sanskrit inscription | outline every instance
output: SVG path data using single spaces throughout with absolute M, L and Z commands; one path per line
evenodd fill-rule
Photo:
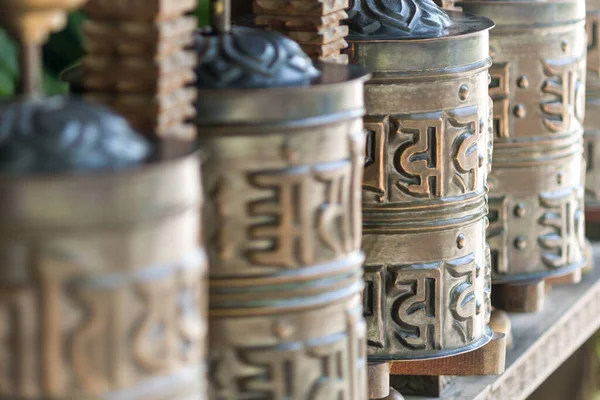
M 0 397 L 15 398 L 71 398 L 75 392 L 90 398 L 133 387 L 156 376 L 174 374 L 180 369 L 196 365 L 200 357 L 205 328 L 202 322 L 200 301 L 202 269 L 195 266 L 166 268 L 139 280 L 131 274 L 88 277 L 84 276 L 44 277 L 26 287 L 1 291 L 0 298 L 0 386 Z M 67 305 L 78 318 L 63 319 L 61 304 Z M 6 345 L 17 342 L 17 346 Z
M 390 184 L 407 196 L 397 196 L 391 200 L 410 200 L 411 197 L 431 199 L 464 194 L 476 190 L 479 184 L 480 169 L 484 164 L 488 149 L 482 142 L 487 142 L 487 131 L 482 141 L 481 131 L 489 114 L 479 117 L 477 106 L 469 106 L 447 111 L 413 115 L 402 117 L 392 117 L 393 127 L 390 138 L 391 160 L 394 173 L 389 176 Z
M 249 258 L 254 265 L 275 266 L 286 268 L 295 268 L 312 264 L 317 262 L 317 254 L 322 247 L 335 256 L 353 251 L 360 234 L 360 225 L 356 223 L 360 210 L 359 198 L 354 195 L 353 181 L 355 160 L 343 160 L 311 166 L 301 166 L 282 170 L 266 171 L 251 174 L 248 179 L 254 187 L 264 190 L 267 195 L 249 205 L 249 216 L 263 222 L 250 226 L 251 248 L 249 252 Z M 270 245 L 264 246 L 265 241 Z
M 501 274 L 508 272 L 508 222 L 507 199 L 504 197 L 490 197 L 488 201 L 489 212 L 488 215 L 489 225 L 486 232 L 487 240 L 490 250 L 490 255 L 492 268 L 496 273 Z
M 585 106 L 585 93 L 584 86 L 581 81 L 582 76 L 585 72 L 581 69 L 581 61 L 572 57 L 558 60 L 548 60 L 544 62 L 544 72 L 547 77 L 543 84 L 542 89 L 543 92 L 553 97 L 553 99 L 543 102 L 541 106 L 544 114 L 543 121 L 545 126 L 552 132 L 558 132 L 571 129 L 576 120 L 582 122 Z
M 352 365 L 350 357 L 356 355 L 357 346 L 365 346 L 358 342 L 364 340 L 364 335 L 356 332 L 342 332 L 307 342 L 298 342 L 284 343 L 270 347 L 238 348 L 228 347 L 221 350 L 212 352 L 210 386 L 211 398 L 218 400 L 237 400 L 241 398 L 282 400 L 286 399 L 343 400 L 357 400 L 365 397 L 358 392 L 364 389 L 355 383 L 365 378 L 364 355 L 359 365 Z M 364 328 L 364 325 L 356 325 L 351 329 Z
M 490 77 L 489 94 L 493 101 L 493 120 L 492 124 L 495 137 L 500 138 L 510 138 L 509 121 L 509 114 L 508 110 L 509 106 L 509 65 L 506 63 L 494 63 L 489 70 Z
M 540 194 L 540 205 L 545 209 L 539 224 L 547 229 L 539 236 L 538 241 L 542 249 L 542 260 L 548 268 L 560 268 L 581 259 L 581 255 L 585 245 L 585 233 L 583 199 L 582 190 L 569 188 L 561 191 Z

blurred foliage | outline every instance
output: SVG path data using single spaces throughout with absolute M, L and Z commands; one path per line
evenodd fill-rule
M 59 75 L 63 70 L 79 61 L 84 53 L 81 34 L 81 25 L 86 18 L 80 11 L 69 14 L 67 25 L 63 31 L 53 34 L 43 48 L 44 76 L 44 91 L 48 94 L 58 94 L 67 92 L 69 86 L 59 80 Z M 18 48 L 8 35 L 0 29 L 0 98 L 14 95 L 19 75 L 17 56 Z M 199 26 L 204 26 L 208 24 L 208 0 L 199 0 L 197 14 L 199 21 Z

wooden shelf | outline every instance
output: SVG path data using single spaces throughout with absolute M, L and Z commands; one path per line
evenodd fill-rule
M 464 400 L 516 400 L 525 399 L 539 386 L 572 354 L 593 334 L 600 328 L 600 244 L 594 244 L 595 263 L 598 267 L 584 276 L 581 283 L 575 285 L 553 286 L 547 298 L 544 312 L 531 314 L 511 314 L 513 338 L 513 346 L 507 350 L 505 374 L 499 376 L 473 377 L 456 377 L 447 387 L 442 394 L 441 399 Z M 435 399 L 429 397 L 404 396 L 408 400 L 416 400 Z

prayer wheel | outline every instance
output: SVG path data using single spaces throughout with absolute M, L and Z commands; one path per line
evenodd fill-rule
M 487 204 L 486 178 L 489 172 L 492 148 L 490 124 L 491 102 L 488 96 L 488 30 L 494 25 L 489 19 L 452 11 L 445 13 L 430 2 L 400 2 L 395 6 L 418 14 L 410 23 L 398 17 L 403 14 L 394 9 L 382 10 L 357 0 L 350 14 L 350 62 L 359 64 L 373 72 L 373 77 L 365 86 L 365 118 L 366 146 L 362 198 L 364 264 L 366 285 L 364 297 L 368 334 L 368 357 L 370 362 L 426 359 L 450 356 L 480 348 L 491 340 L 492 332 L 489 328 L 491 275 L 489 251 L 485 239 Z
M 140 151 L 139 142 L 122 139 L 128 134 L 123 122 L 105 111 L 79 102 L 55 98 L 0 104 L 0 117 L 4 124 L 0 131 L 0 193 L 3 200 L 0 215 L 0 341 L 4 343 L 0 365 L 0 398 L 23 400 L 117 398 L 167 400 L 204 398 L 205 295 L 205 254 L 198 248 L 200 208 L 199 165 L 194 153 L 172 159 L 117 167 L 113 162 Z M 100 168 L 95 168 L 120 145 L 127 146 Z M 94 171 L 79 171 L 79 159 Z M 75 160 L 75 164 L 65 164 L 65 160 Z
M 597 164 L 600 160 L 599 156 L 600 134 L 600 45 L 599 27 L 600 21 L 600 2 L 587 0 L 586 27 L 588 40 L 586 90 L 586 117 L 584 123 L 584 132 L 585 154 L 587 163 L 586 170 L 585 192 L 586 222 L 597 224 L 600 220 L 600 170 Z
M 355 67 L 324 63 L 317 70 L 295 42 L 277 33 L 240 27 L 217 35 L 198 34 L 197 46 L 200 57 L 197 71 L 199 92 L 196 121 L 203 161 L 206 204 L 205 221 L 209 272 L 209 325 L 210 399 L 270 398 L 275 400 L 296 399 L 366 399 L 366 370 L 365 325 L 362 314 L 361 294 L 363 290 L 360 209 L 360 191 L 364 154 L 363 125 L 363 82 L 367 77 Z
M 487 232 L 492 256 L 492 278 L 494 284 L 504 284 L 494 291 L 494 302 L 500 309 L 521 310 L 509 288 L 568 275 L 577 276 L 586 262 L 585 250 L 583 198 L 584 194 L 583 123 L 585 107 L 586 47 L 585 20 L 585 4 L 583 0 L 505 2 L 493 0 L 465 0 L 462 5 L 464 11 L 493 18 L 497 26 L 490 35 L 490 52 L 493 62 L 491 69 L 490 94 L 493 100 L 494 160 L 489 182 L 490 225 Z

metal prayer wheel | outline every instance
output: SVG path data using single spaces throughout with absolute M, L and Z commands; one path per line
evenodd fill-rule
M 365 119 L 366 145 L 362 198 L 364 264 L 366 285 L 364 298 L 368 332 L 368 361 L 388 361 L 430 358 L 457 354 L 481 347 L 491 339 L 492 333 L 488 326 L 490 311 L 490 272 L 489 253 L 485 240 L 487 201 L 486 179 L 491 161 L 490 100 L 488 96 L 488 31 L 494 24 L 486 18 L 454 12 L 444 13 L 431 3 L 426 12 L 438 19 L 433 27 L 424 26 L 403 30 L 403 20 L 369 32 L 370 21 L 357 18 L 349 22 L 353 30 L 349 37 L 352 63 L 357 63 L 373 72 L 373 77 L 365 86 L 366 115 Z M 378 16 L 368 3 L 356 15 Z M 372 20 L 384 21 L 393 13 L 389 14 Z M 417 7 L 427 7 L 427 2 L 415 2 Z
M 3 200 L 0 210 L 0 318 L 3 322 L 0 337 L 4 344 L 0 372 L 0 397 L 25 400 L 115 398 L 170 400 L 204 398 L 205 295 L 204 280 L 206 268 L 204 251 L 198 250 L 200 197 L 198 162 L 193 154 L 182 158 L 153 163 L 118 172 L 71 173 L 46 175 L 0 174 L 0 190 Z
M 491 69 L 490 94 L 494 102 L 493 128 L 494 132 L 494 160 L 489 182 L 490 225 L 487 232 L 492 255 L 492 277 L 494 283 L 512 283 L 529 282 L 573 273 L 586 264 L 585 251 L 583 194 L 584 165 L 582 151 L 586 67 L 585 1 L 527 1 L 515 3 L 490 0 L 465 0 L 462 4 L 465 11 L 494 18 L 496 25 L 490 36 L 490 52 L 493 62 Z
M 584 123 L 584 145 L 587 164 L 586 169 L 585 193 L 586 213 L 586 218 L 599 223 L 596 211 L 600 205 L 600 169 L 598 168 L 600 137 L 600 88 L 600 34 L 598 30 L 600 22 L 600 2 L 587 0 L 586 4 L 587 8 L 586 19 L 586 28 L 588 40 L 587 59 L 586 96 L 586 117 Z
M 203 159 L 207 251 L 210 262 L 209 329 L 210 399 L 268 398 L 273 399 L 366 399 L 365 324 L 362 315 L 362 266 L 360 210 L 360 183 L 363 167 L 363 81 L 367 78 L 353 67 L 331 64 L 321 65 L 318 78 L 308 58 L 293 41 L 273 32 L 234 27 L 232 31 L 219 36 L 200 35 L 197 48 L 201 55 L 198 73 L 200 86 L 196 120 Z M 214 65 L 220 65 L 220 71 L 235 71 L 239 73 L 215 73 Z M 260 69 L 251 60 L 238 62 L 250 58 L 261 61 Z M 277 62 L 269 58 L 278 53 Z M 259 69 L 270 73 L 255 73 Z

